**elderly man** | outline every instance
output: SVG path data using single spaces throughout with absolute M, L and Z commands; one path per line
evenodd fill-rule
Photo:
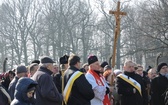
M 68 60 L 69 68 L 65 71 L 64 75 L 65 85 L 64 93 L 65 103 L 67 103 L 67 105 L 90 105 L 90 100 L 94 97 L 94 93 L 92 89 L 92 87 L 86 79 L 85 75 L 81 72 L 80 72 L 79 68 L 80 70 L 80 58 L 76 55 L 71 55 Z
M 86 74 L 86 78 L 92 86 L 92 88 L 94 92 L 95 96 L 91 101 L 91 105 L 110 105 L 110 101 L 107 96 L 107 95 L 110 91 L 109 92 L 109 88 L 107 88 L 107 84 L 104 79 L 101 75 L 100 64 L 98 60 L 97 56 L 93 55 L 94 56 L 90 56 L 88 59 L 89 69 L 87 73 Z
M 59 93 L 55 85 L 51 76 L 52 72 L 54 68 L 53 63 L 55 63 L 52 59 L 46 56 L 44 57 L 42 57 L 40 63 L 41 61 L 40 67 L 33 76 L 32 79 L 38 83 L 35 94 L 36 100 L 36 105 L 61 105 L 61 103 L 63 99 L 62 95 Z
M 148 78 L 150 79 L 150 83 L 157 75 L 157 73 L 155 69 L 155 68 L 151 68 L 148 72 Z

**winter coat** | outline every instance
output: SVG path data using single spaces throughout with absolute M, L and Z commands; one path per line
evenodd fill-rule
M 8 99 L 7 96 L 3 93 L 1 89 L 0 90 L 0 105 L 9 105 Z M 6 89 L 1 85 L 0 83 L 0 88 Z
M 16 75 L 12 81 L 11 81 L 9 85 L 8 92 L 11 98 L 12 101 L 14 99 L 15 87 L 19 79 Z
M 165 94 L 164 93 L 168 87 L 168 80 L 164 75 L 163 77 L 160 73 L 159 76 L 153 79 L 151 85 L 151 96 L 152 100 L 151 98 L 152 104 L 153 105 L 165 105 L 164 102 Z
M 26 77 L 23 77 L 19 79 L 17 84 L 16 85 L 14 96 L 14 100 L 12 101 L 10 105 L 32 105 L 32 101 L 30 100 L 33 98 L 28 98 L 27 94 L 28 90 L 27 90 L 29 86 L 30 85 L 34 85 L 35 86 L 38 84 L 36 82 L 31 79 Z
M 117 77 L 117 91 L 119 95 L 120 93 L 121 99 L 121 105 L 143 105 L 143 96 L 145 92 L 145 87 L 143 83 L 143 81 L 140 75 L 136 74 L 133 72 L 126 72 L 125 70 L 124 74 L 128 76 L 128 78 L 130 77 L 138 82 L 141 86 L 141 90 L 142 96 L 140 94 L 137 89 L 135 94 L 133 91 L 133 89 L 134 87 L 127 82 L 122 79 L 119 77 Z
M 51 75 L 52 73 L 51 71 L 44 67 L 40 67 L 33 76 L 32 79 L 38 83 L 35 94 L 36 100 L 36 105 L 61 105 L 62 99 L 63 101 L 63 96 L 59 93 L 53 81 L 53 79 Z
M 69 97 L 67 105 L 90 105 L 90 100 L 94 98 L 94 92 L 93 92 L 91 84 L 90 85 L 86 78 L 84 74 L 83 74 L 77 78 L 74 82 L 74 83 L 72 87 L 71 93 Z M 67 83 L 71 76 L 77 71 L 79 71 L 79 69 L 75 68 L 77 67 L 72 66 L 70 67 L 65 71 L 64 76 L 64 85 L 65 87 Z

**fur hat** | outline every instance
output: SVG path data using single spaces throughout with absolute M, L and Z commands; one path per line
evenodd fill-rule
M 69 56 L 67 55 L 62 56 L 64 57 L 60 57 L 59 62 L 60 60 L 60 64 L 67 64 L 68 62 Z

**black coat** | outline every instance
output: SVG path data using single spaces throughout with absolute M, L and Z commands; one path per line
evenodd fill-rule
M 164 93 L 168 87 L 168 79 L 160 74 L 159 75 L 159 76 L 153 79 L 151 85 L 151 91 L 152 101 L 152 105 L 166 105 L 164 104 L 164 100 L 165 94 Z
M 135 94 L 134 92 L 133 94 L 133 89 L 134 87 L 119 77 L 117 77 L 117 86 L 116 84 L 117 88 L 117 91 L 118 93 L 121 97 L 121 105 L 143 105 L 143 96 L 145 91 L 145 87 L 144 86 L 143 81 L 140 75 L 136 74 L 133 72 L 124 72 L 125 76 L 126 74 L 127 76 L 132 78 L 138 82 L 141 86 L 142 97 L 139 93 L 137 89 Z
M 40 67 L 40 69 L 36 71 L 37 72 L 33 75 L 32 79 L 38 83 L 36 90 L 35 96 L 36 98 L 36 105 L 61 105 L 61 103 L 63 99 L 62 95 L 59 93 L 53 81 L 53 79 L 51 75 L 52 73 L 51 71 L 44 67 Z
M 86 78 L 84 74 L 83 74 L 80 76 L 75 80 L 73 85 L 72 88 L 68 101 L 67 105 L 90 105 L 90 100 L 94 98 L 94 92 L 93 92 L 91 84 L 90 85 Z M 66 70 L 64 76 L 64 84 L 65 82 L 64 86 L 66 85 L 71 76 L 72 76 L 74 72 L 79 71 L 78 69 L 72 66 Z
M 1 89 L 0 90 L 0 105 L 9 105 L 7 96 L 1 91 Z M 0 88 L 1 88 L 5 89 L 1 84 L 0 82 Z
M 32 103 L 31 98 L 28 98 L 27 94 L 27 90 L 29 86 L 30 85 L 34 85 L 35 87 L 37 83 L 31 79 L 26 77 L 22 77 L 24 78 L 19 79 L 16 85 L 14 96 L 14 100 L 12 101 L 10 105 L 32 105 Z
M 59 73 L 53 76 L 53 80 L 60 94 L 61 92 L 62 94 L 62 75 L 60 70 Z
M 144 105 L 148 105 L 148 100 L 149 102 L 148 95 L 148 90 L 149 92 L 148 87 L 150 85 L 150 81 L 148 77 L 147 76 L 146 72 L 143 72 L 143 74 L 142 79 L 145 87 L 145 91 L 143 97 L 143 101 L 144 99 L 143 103 Z

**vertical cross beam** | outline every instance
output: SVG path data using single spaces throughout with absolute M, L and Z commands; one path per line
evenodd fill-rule
M 117 5 L 117 10 L 115 11 L 110 10 L 109 13 L 110 14 L 114 14 L 116 21 L 115 33 L 114 38 L 113 45 L 113 49 L 112 62 L 112 67 L 113 69 L 115 65 L 116 51 L 116 47 L 119 35 L 120 31 L 120 23 L 121 17 L 119 16 L 126 15 L 126 13 L 125 12 L 121 12 L 120 9 L 120 3 L 118 0 Z

